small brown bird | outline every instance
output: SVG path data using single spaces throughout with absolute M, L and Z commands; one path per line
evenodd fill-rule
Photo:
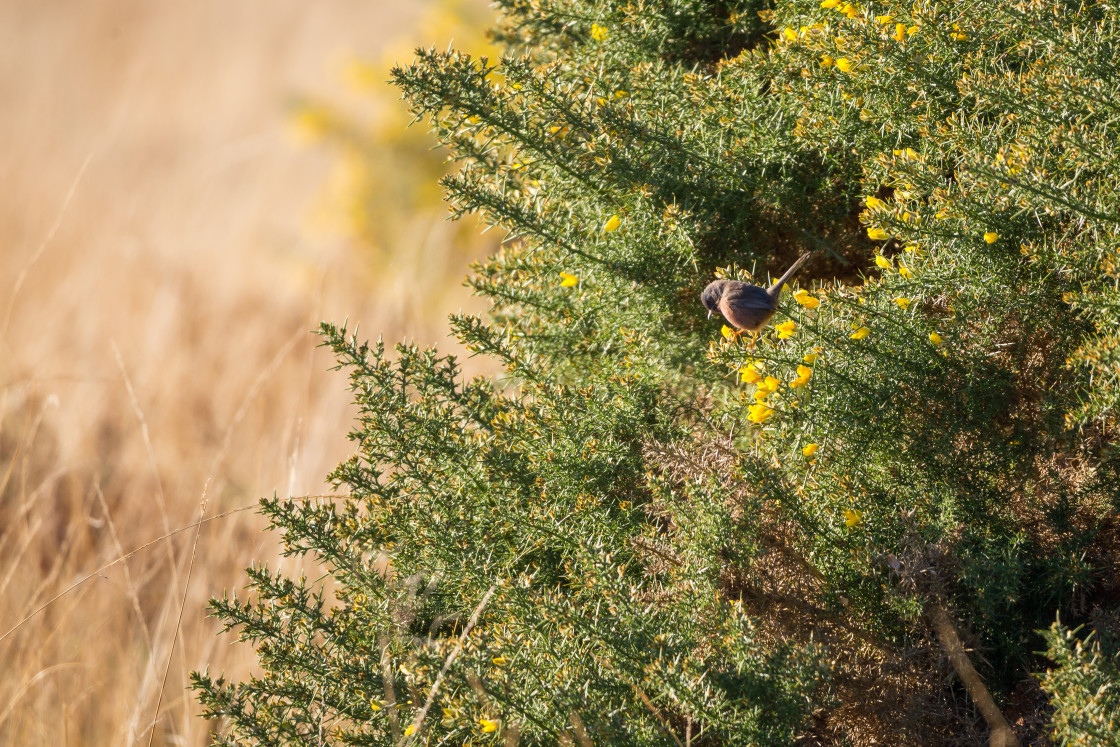
M 702 291 L 701 301 L 708 310 L 708 319 L 717 309 L 730 324 L 740 332 L 748 331 L 754 333 L 756 339 L 759 332 L 774 315 L 777 309 L 780 295 L 784 285 L 810 257 L 812 253 L 805 253 L 768 289 L 741 281 L 722 279 L 712 282 Z

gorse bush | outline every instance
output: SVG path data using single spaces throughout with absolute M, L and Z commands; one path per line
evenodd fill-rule
M 1046 634 L 1048 654 L 1057 666 L 1045 673 L 1043 683 L 1047 691 L 1051 693 L 1056 709 L 1053 734 L 1063 745 L 1095 747 L 1120 745 L 1120 659 L 1115 651 L 1103 651 L 1099 642 L 1090 638 L 1083 640 L 1056 622 Z
M 505 366 L 505 379 L 463 381 L 455 360 L 402 344 L 392 354 L 328 323 L 320 331 L 346 369 L 361 413 L 353 434 L 357 453 L 331 475 L 338 499 L 263 502 L 290 551 L 319 557 L 330 579 L 314 583 L 253 569 L 249 598 L 214 601 L 215 613 L 260 651 L 262 675 L 241 685 L 197 673 L 194 683 L 209 715 L 225 717 L 219 743 L 462 744 L 634 744 L 943 743 L 1015 739 L 1002 710 L 1039 669 L 1040 629 L 1110 603 L 1120 482 L 1116 407 L 1120 402 L 1120 231 L 1115 7 L 1105 3 L 982 2 L 906 3 L 505 1 L 494 39 L 506 51 L 499 61 L 425 49 L 393 75 L 418 117 L 426 119 L 460 168 L 442 181 L 455 216 L 476 213 L 508 234 L 499 253 L 475 267 L 468 282 L 493 304 L 489 318 L 452 317 L 452 330 L 468 348 Z M 757 343 L 707 319 L 698 292 L 714 278 L 776 275 L 805 250 L 815 255 Z

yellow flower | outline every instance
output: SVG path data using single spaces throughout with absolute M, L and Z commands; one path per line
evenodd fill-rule
M 883 205 L 883 202 L 877 198 L 873 196 L 866 196 L 865 199 L 865 203 L 868 208 L 873 209 L 877 208 Z
M 756 363 L 747 364 L 739 369 L 741 381 L 743 383 L 752 384 L 761 381 L 762 377 L 756 368 Z
M 379 711 L 383 708 L 380 703 L 372 699 L 369 704 L 372 711 Z
M 503 656 L 492 657 L 492 662 L 497 666 L 504 666 L 508 663 L 508 659 Z
M 789 320 L 781 324 L 776 325 L 775 329 L 777 329 L 779 334 L 778 335 L 779 339 L 786 339 L 791 337 L 794 335 L 797 324 L 791 320 Z
M 766 376 L 764 380 L 758 385 L 759 390 L 766 390 L 768 393 L 771 392 L 777 391 L 780 386 L 780 382 L 776 377 L 770 376 Z
M 845 509 L 844 514 L 844 520 L 847 527 L 854 528 L 862 523 L 863 516 L 861 511 L 854 509 Z
M 726 339 L 730 340 L 734 334 L 734 330 L 730 327 L 726 325 L 722 325 L 721 330 L 721 335 Z
M 404 736 L 410 736 L 414 731 L 414 727 L 413 725 L 409 725 L 405 731 L 403 733 Z
M 852 61 L 847 58 L 840 58 L 835 61 L 836 66 L 842 71 L 847 73 L 851 71 L 853 67 Z
M 998 233 L 992 232 L 987 232 L 982 236 L 987 243 L 991 244 L 997 241 L 999 237 Z
M 861 340 L 867 337 L 871 332 L 869 328 L 865 326 L 861 326 L 855 330 L 850 336 L 850 339 Z
M 617 215 L 612 215 L 604 225 L 602 230 L 604 233 L 616 231 L 621 224 L 621 218 Z
M 880 15 L 876 17 L 876 22 L 880 25 L 884 25 L 889 23 L 892 19 L 892 15 Z
M 829 67 L 834 64 L 834 59 L 830 56 L 826 55 L 821 57 L 820 64 L 825 68 Z
M 797 39 L 798 35 L 796 31 L 789 27 L 784 28 L 782 33 L 787 41 L 793 41 Z
M 824 8 L 829 9 L 837 7 L 840 3 L 840 0 L 823 0 L 821 3 L 821 7 Z
M 880 228 L 870 228 L 866 230 L 869 237 L 874 240 L 885 240 L 890 239 L 890 234 L 886 231 Z
M 931 332 L 929 335 L 929 339 L 931 343 L 935 346 L 941 346 L 943 343 L 943 338 L 936 332 Z
M 899 272 L 901 276 L 908 279 L 912 278 L 912 273 L 908 267 L 901 261 L 899 263 Z
M 597 24 L 592 24 L 590 34 L 597 41 L 603 41 L 607 35 L 607 28 L 604 27 Z
M 764 422 L 773 415 L 774 410 L 768 406 L 762 403 L 750 406 L 749 411 L 748 420 L 760 424 Z
M 817 452 L 819 448 L 819 445 L 815 443 L 810 443 L 803 447 L 802 451 L 805 456 L 811 456 Z
M 880 254 L 875 254 L 875 263 L 879 268 L 884 269 L 891 269 L 893 266 L 890 260 L 886 258 Z
M 798 365 L 797 370 L 798 376 L 790 384 L 791 388 L 797 388 L 807 385 L 812 376 L 812 369 L 806 366 Z
M 803 306 L 810 309 L 814 309 L 818 307 L 820 303 L 818 299 L 810 295 L 808 291 L 801 289 L 793 295 L 796 301 Z
M 808 364 L 812 364 L 816 362 L 819 357 L 817 353 L 807 353 L 803 359 L 804 363 Z
M 893 37 L 896 41 L 901 42 L 905 40 L 906 36 L 906 29 L 905 25 L 901 23 L 897 23 L 894 32 Z
M 913 300 L 905 297 L 894 298 L 894 302 L 898 305 L 900 309 L 904 310 L 907 309 Z
M 484 733 L 490 733 L 496 731 L 499 726 L 499 721 L 487 719 L 485 718 L 478 719 Z
M 914 35 L 919 32 L 919 28 L 917 25 L 913 25 L 907 28 L 906 34 L 910 36 Z
M 579 279 L 577 276 L 564 272 L 560 272 L 561 280 L 561 287 L 573 287 L 579 283 Z
M 966 34 L 958 32 L 950 33 L 951 38 L 955 40 L 962 41 L 968 38 Z

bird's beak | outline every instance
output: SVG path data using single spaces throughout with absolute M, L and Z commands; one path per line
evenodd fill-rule
M 712 310 L 709 310 L 707 317 L 710 321 L 711 315 L 712 317 L 713 312 Z

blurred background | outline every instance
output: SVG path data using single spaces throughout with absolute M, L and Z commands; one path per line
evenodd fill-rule
M 483 310 L 462 285 L 469 261 L 492 251 L 496 240 L 471 221 L 448 223 L 436 180 L 446 167 L 422 124 L 406 129 L 410 117 L 386 80 L 393 61 L 407 62 L 417 44 L 489 52 L 481 34 L 492 19 L 484 1 L 290 0 L 97 1 L 0 0 L 0 184 L 0 540 L 0 744 L 117 745 L 205 745 L 209 730 L 187 688 L 189 670 L 202 667 L 241 680 L 252 671 L 252 652 L 205 617 L 208 597 L 241 590 L 250 563 L 294 571 L 252 509 L 260 495 L 323 494 L 327 472 L 352 451 L 346 436 L 353 418 L 345 380 L 311 332 L 322 319 L 361 323 L 360 336 L 458 349 L 446 336 L 448 312 Z M 196 543 L 193 529 L 158 539 L 197 521 L 208 516 Z M 150 542 L 127 560 L 102 568 Z M 467 372 L 486 373 L 468 359 Z

